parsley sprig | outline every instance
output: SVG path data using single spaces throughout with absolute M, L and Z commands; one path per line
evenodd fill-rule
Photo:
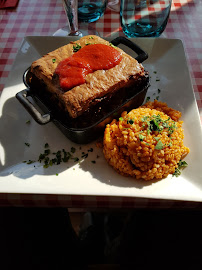
M 76 43 L 76 45 L 73 45 L 73 52 L 76 52 L 80 50 L 81 48 L 81 46 L 80 45 Z
M 181 175 L 181 170 L 187 167 L 188 165 L 186 161 L 184 161 L 180 160 L 178 164 L 178 167 L 176 168 L 174 174 L 173 172 L 173 176 L 176 176 L 177 177 Z

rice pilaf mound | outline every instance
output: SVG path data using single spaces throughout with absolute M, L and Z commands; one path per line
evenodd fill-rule
M 103 149 L 104 155 L 109 164 L 121 174 L 127 176 L 131 176 L 140 179 L 149 180 L 166 178 L 169 174 L 173 174 L 178 166 L 179 161 L 189 153 L 189 148 L 185 147 L 183 143 L 184 136 L 182 126 L 183 122 L 178 120 L 181 116 L 181 112 L 180 112 L 168 107 L 166 103 L 156 101 L 152 102 L 148 102 L 142 106 L 129 112 L 123 112 L 118 121 L 114 119 L 111 123 L 106 126 L 103 143 Z

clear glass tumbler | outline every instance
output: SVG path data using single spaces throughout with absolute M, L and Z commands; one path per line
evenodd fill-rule
M 172 0 L 121 0 L 120 11 L 120 17 L 122 29 L 126 36 L 131 37 L 159 37 L 166 27 L 170 12 Z

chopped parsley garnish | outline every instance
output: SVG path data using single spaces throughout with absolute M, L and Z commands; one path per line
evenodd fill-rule
M 68 160 L 72 157 L 71 153 L 66 151 L 63 149 L 53 153 L 51 154 L 55 156 L 52 158 L 49 157 L 50 153 L 51 153 L 50 149 L 45 149 L 44 152 L 45 153 L 40 154 L 38 160 L 41 164 L 42 160 L 44 164 L 43 166 L 44 168 L 48 168 L 49 166 L 58 165 L 62 162 L 68 162 Z M 45 144 L 45 148 L 49 145 L 47 144 Z
M 90 161 L 94 164 L 97 162 L 94 160 Z
M 81 48 L 81 46 L 80 45 L 76 43 L 76 47 L 74 44 L 73 47 L 73 52 L 76 52 L 80 50 Z
M 175 121 L 173 121 L 169 122 L 170 118 L 170 117 L 165 120 L 162 119 L 160 115 L 160 114 L 156 115 L 152 115 L 151 117 L 147 116 L 142 117 L 141 121 L 144 122 L 143 127 L 143 128 L 147 126 L 147 134 L 149 134 L 154 131 L 155 132 L 159 132 L 159 133 L 166 128 L 167 130 L 168 128 L 168 133 L 169 135 L 172 134 L 177 127 L 176 126 Z
M 182 169 L 188 166 L 187 162 L 185 161 L 180 160 L 178 164 L 178 168 L 181 169 Z
M 127 124 L 131 124 L 131 126 L 134 122 L 134 120 L 130 119 L 128 121 L 127 119 Z
M 143 141 L 145 137 L 146 136 L 144 136 L 141 134 L 139 134 L 139 137 L 140 141 Z
M 170 125 L 172 126 L 169 126 L 168 130 L 169 134 L 172 134 L 177 127 L 176 126 L 174 120 L 172 124 Z
M 148 127 L 150 131 L 159 131 L 159 133 L 162 129 L 162 127 L 159 122 L 158 119 L 153 119 L 148 122 Z
M 120 116 L 119 121 L 124 121 L 124 119 L 125 118 L 121 117 Z
M 29 160 L 27 161 L 23 161 L 23 163 L 25 163 L 29 165 L 30 164 L 35 163 L 35 161 L 33 160 Z
M 71 147 L 69 152 L 64 149 L 60 150 L 59 150 L 56 152 L 51 152 L 51 151 L 47 142 L 44 146 L 44 152 L 40 154 L 38 158 L 38 162 L 43 163 L 43 167 L 46 168 L 47 168 L 54 165 L 58 165 L 62 163 L 66 163 L 70 160 L 74 161 L 75 162 L 79 162 L 80 165 L 80 158 L 84 158 L 85 159 L 87 158 L 89 154 L 83 151 L 80 157 L 76 156 L 74 156 L 75 151 L 76 153 L 76 149 L 75 147 Z M 37 161 L 28 160 L 30 161 L 23 161 L 24 163 L 29 164 L 36 162 Z M 93 148 L 92 147 L 88 149 L 87 152 L 93 152 Z M 28 144 L 26 143 L 26 145 L 30 145 Z M 79 149 L 81 150 L 81 146 Z M 99 157 L 98 155 L 97 158 Z M 95 163 L 97 162 L 92 162 Z
M 154 115 L 148 119 L 146 119 L 147 127 L 148 125 L 148 131 L 147 129 L 148 133 L 149 133 L 153 131 L 156 131 L 161 132 L 163 130 L 163 126 L 161 124 L 163 120 L 161 118 L 159 114 L 158 115 Z
M 167 146 L 171 147 L 172 146 L 172 142 L 170 142 L 167 144 L 164 145 Z
M 114 48 L 116 48 L 116 46 L 111 43 L 110 42 L 110 46 Z
M 32 121 L 28 120 L 27 119 L 26 124 L 30 124 L 31 122 Z
M 54 57 L 52 60 L 52 63 L 55 63 L 56 61 L 56 59 Z
M 149 95 L 146 99 L 146 101 L 147 103 L 150 99 Z
M 173 172 L 173 176 L 176 176 L 177 177 L 181 175 L 181 172 L 179 168 L 176 168 L 174 174 Z
M 143 116 L 141 120 L 142 122 L 146 122 L 149 117 L 150 116 Z
M 45 143 L 44 148 L 48 148 L 49 146 L 49 144 L 47 143 Z
M 84 158 L 87 158 L 88 157 L 88 153 L 82 152 L 82 156 L 80 157 Z
M 156 150 L 162 150 L 164 147 L 164 145 L 161 140 L 158 140 L 158 141 L 155 147 Z
M 157 115 L 147 116 L 143 116 L 141 120 L 143 123 L 142 128 L 145 128 L 147 132 L 147 134 L 151 134 L 153 132 L 157 133 L 156 132 L 160 133 L 164 130 L 166 130 L 169 136 L 172 134 L 177 127 L 175 121 L 171 120 L 171 118 L 169 117 L 165 120 L 162 119 L 160 114 Z M 157 143 L 155 147 L 156 150 L 161 150 L 165 147 L 167 146 L 170 147 L 172 146 L 172 142 L 170 141 L 169 143 L 163 144 L 163 142 L 159 139 L 161 138 L 157 136 L 153 138 L 157 141 Z M 141 139 L 142 138 L 139 134 L 139 138 Z M 171 137 L 170 139 L 172 139 Z
M 67 162 L 72 156 L 70 152 L 66 152 L 63 148 L 62 152 L 63 150 L 63 156 L 62 160 L 63 162 Z
M 90 39 L 94 39 L 91 35 L 89 38 Z
M 44 152 L 45 155 L 49 155 L 50 153 L 50 149 L 46 149 Z
M 178 167 L 176 168 L 174 174 L 173 172 L 173 176 L 176 176 L 177 177 L 181 175 L 181 170 L 188 166 L 187 162 L 185 161 L 180 160 L 178 164 Z
M 45 154 L 40 154 L 38 160 L 41 164 L 42 159 L 43 161 L 45 157 Z
M 76 149 L 73 147 L 71 147 L 71 153 L 75 153 Z
M 25 143 L 26 146 L 29 147 L 30 147 L 30 144 L 29 143 Z

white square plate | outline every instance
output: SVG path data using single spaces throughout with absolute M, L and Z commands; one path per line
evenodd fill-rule
M 87 195 L 120 196 L 197 201 L 202 201 L 202 133 L 198 110 L 193 91 L 182 42 L 174 39 L 133 39 L 148 53 L 149 57 L 143 64 L 150 74 L 151 78 L 151 84 L 147 95 L 153 99 L 159 95 L 159 100 L 165 102 L 171 107 L 181 111 L 185 136 L 184 143 L 191 149 L 186 159 L 188 166 L 178 178 L 170 176 L 158 182 L 146 182 L 122 176 L 118 174 L 108 165 L 103 156 L 102 150 L 96 147 L 95 142 L 87 145 L 77 145 L 68 140 L 52 122 L 42 127 L 35 122 L 16 99 L 15 94 L 25 88 L 22 80 L 23 72 L 30 66 L 32 62 L 48 52 L 68 43 L 71 39 L 63 37 L 26 37 L 23 41 L 8 79 L 7 84 L 0 99 L 0 193 L 13 193 Z M 72 155 L 81 159 L 79 163 L 72 160 L 67 163 L 63 163 L 44 169 L 42 163 L 36 162 L 28 165 L 22 161 L 33 160 L 37 161 L 40 153 L 43 153 L 45 143 L 48 143 L 53 152 L 63 149 L 70 151 L 73 146 L 77 151 Z M 88 158 L 82 159 L 83 152 L 88 154 Z M 130 50 L 124 48 L 129 54 L 134 55 Z M 160 95 L 157 89 L 161 90 Z M 26 123 L 30 119 L 30 124 Z M 93 147 L 93 152 L 89 151 Z

